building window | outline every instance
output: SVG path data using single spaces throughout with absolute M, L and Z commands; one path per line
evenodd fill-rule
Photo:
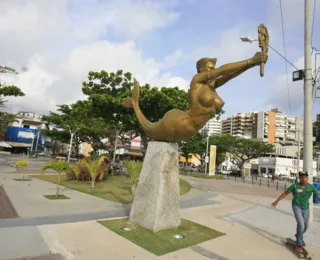
M 266 168 L 264 167 L 260 167 L 260 173 L 262 174 L 266 173 Z

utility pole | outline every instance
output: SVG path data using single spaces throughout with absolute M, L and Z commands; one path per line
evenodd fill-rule
M 301 141 L 301 129 L 299 129 L 297 130 L 298 134 L 298 155 L 297 170 L 297 175 L 299 174 L 300 168 L 300 161 L 301 153 L 300 155 L 301 151 L 300 143 Z
M 310 0 L 305 0 L 305 35 L 304 58 L 305 63 L 304 90 L 304 141 L 303 166 L 303 170 L 308 172 L 309 176 L 309 183 L 313 184 L 313 137 L 312 132 L 313 128 L 312 123 L 312 108 L 313 104 L 312 91 L 312 74 L 311 53 L 312 49 L 311 44 L 311 37 L 310 14 Z M 313 201 L 311 195 L 310 202 L 309 223 L 313 222 Z

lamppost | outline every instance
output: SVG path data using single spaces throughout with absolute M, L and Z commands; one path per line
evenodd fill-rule
M 114 120 L 115 134 L 115 143 L 114 148 L 113 159 L 112 161 L 114 165 L 115 162 L 116 154 L 118 139 L 118 135 L 120 134 L 122 127 L 122 125 L 118 131 L 117 124 L 118 123 L 121 125 L 121 121 L 118 122 L 117 120 L 116 121 L 117 113 L 114 113 L 113 116 L 114 116 Z
M 75 134 L 79 128 L 75 128 L 77 129 L 73 132 L 72 131 L 70 127 L 71 126 L 66 126 L 68 127 L 71 138 L 70 139 L 70 143 L 69 148 L 67 161 L 69 162 L 70 160 L 72 145 L 73 139 Z

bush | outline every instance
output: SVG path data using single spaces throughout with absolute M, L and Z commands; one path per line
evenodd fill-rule
M 84 160 L 89 162 L 92 160 L 88 158 L 85 158 L 77 162 L 72 170 L 66 172 L 67 178 L 69 180 L 91 181 L 91 176 L 88 169 L 87 168 L 84 164 Z M 103 175 L 99 174 L 96 178 L 96 181 L 102 180 L 106 180 L 108 177 L 109 172 L 109 168 L 111 161 L 107 158 L 105 158 L 101 163 L 99 168 Z M 78 179 L 77 176 L 77 172 L 78 174 Z
M 129 174 L 132 181 L 132 192 L 133 196 L 135 194 L 135 190 L 140 176 L 143 164 L 143 162 L 139 161 L 129 160 L 125 160 L 124 163 L 127 169 Z

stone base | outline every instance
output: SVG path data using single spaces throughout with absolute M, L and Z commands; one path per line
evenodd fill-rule
M 142 169 L 133 204 L 130 212 L 129 221 L 138 225 L 156 232 L 162 230 L 170 228 L 175 228 L 181 225 L 180 212 L 180 190 L 179 179 L 178 146 L 175 144 L 163 142 L 149 142 Z

